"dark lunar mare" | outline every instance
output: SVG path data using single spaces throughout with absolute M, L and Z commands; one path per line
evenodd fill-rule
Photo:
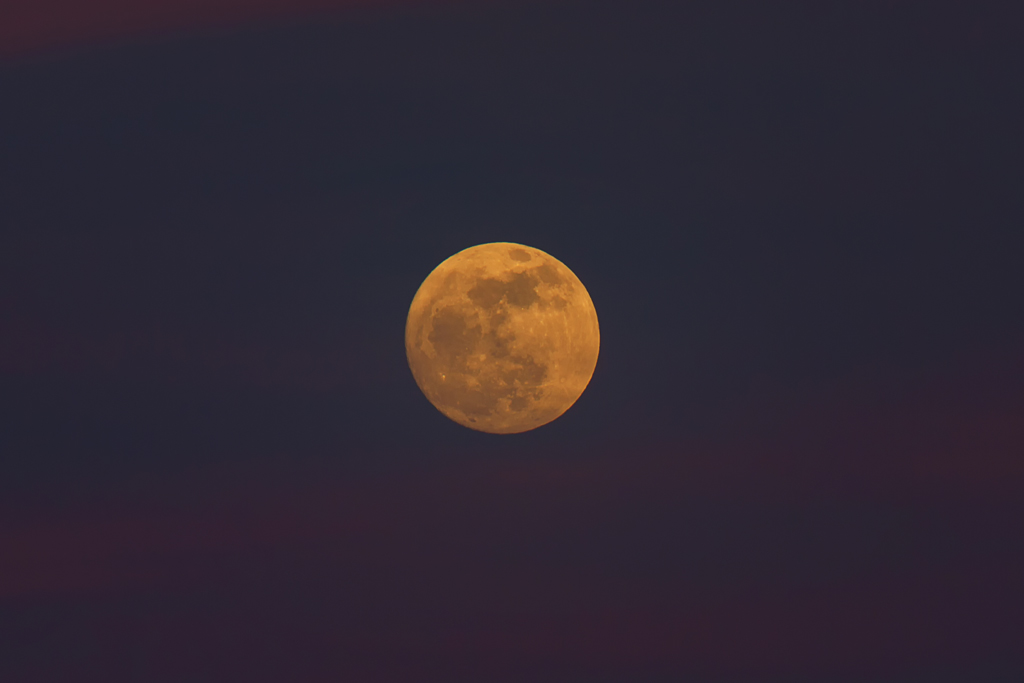
M 495 413 L 500 399 L 508 399 L 512 410 L 523 410 L 543 395 L 543 383 L 547 376 L 547 368 L 536 361 L 531 355 L 512 353 L 516 333 L 506 324 L 510 307 L 525 308 L 544 304 L 536 290 L 541 280 L 551 283 L 561 281 L 554 269 L 546 265 L 504 279 L 483 277 L 468 292 L 469 299 L 477 306 L 449 305 L 432 313 L 429 340 L 437 351 L 438 370 L 450 378 L 437 391 L 441 400 L 462 410 L 471 421 Z M 479 373 L 470 362 L 474 355 L 485 355 L 496 368 L 496 373 Z M 490 329 L 485 334 L 483 323 L 474 325 L 469 322 L 482 311 L 487 315 Z M 566 301 L 558 296 L 555 306 L 565 307 Z M 469 377 L 476 377 L 480 386 L 470 386 Z

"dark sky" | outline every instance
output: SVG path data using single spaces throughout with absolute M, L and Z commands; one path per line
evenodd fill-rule
M 6 682 L 365 681 L 534 682 L 1016 681 L 1024 679 L 1024 87 L 1019 17 L 1009 3 L 885 2 L 668 2 L 304 3 L 290 15 L 283 2 L 153 3 L 153 15 L 122 14 L 114 0 L 97 0 L 94 15 L 53 0 L 47 14 L 20 0 L 1 13 L 0 60 L 0 680 Z M 501 240 L 531 244 L 565 262 L 587 286 L 601 319 L 602 351 L 590 388 L 562 418 L 531 433 L 501 437 L 469 431 L 442 417 L 419 392 L 405 363 L 404 316 L 419 284 L 440 261 L 470 245 Z

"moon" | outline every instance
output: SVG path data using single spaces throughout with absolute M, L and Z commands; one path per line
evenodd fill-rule
M 555 420 L 575 403 L 591 380 L 599 354 L 599 327 L 595 307 L 585 287 L 568 267 L 542 250 L 516 243 L 499 242 L 472 246 L 446 259 L 431 272 L 415 294 L 408 313 L 405 336 L 407 358 L 416 383 L 430 402 L 442 413 L 459 424 L 480 431 L 498 434 L 526 432 Z

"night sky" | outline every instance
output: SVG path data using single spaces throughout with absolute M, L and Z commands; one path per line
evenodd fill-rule
M 1024 681 L 1024 23 L 1013 3 L 528 1 L 450 2 L 14 0 L 0 8 L 0 682 L 444 682 L 457 683 Z M 601 356 L 588 390 L 563 417 L 530 433 L 499 436 L 470 431 L 441 416 L 417 389 L 404 356 L 404 316 L 420 282 L 447 256 L 488 241 L 522 242 L 550 253 L 573 270 L 591 293 L 601 324 Z

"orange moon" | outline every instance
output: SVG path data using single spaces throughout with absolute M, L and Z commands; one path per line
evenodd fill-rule
M 526 432 L 557 419 L 577 401 L 593 375 L 599 352 L 599 330 L 596 310 L 586 288 L 567 266 L 541 250 L 515 243 L 490 243 L 467 248 L 444 261 L 429 274 L 416 293 L 408 313 L 405 337 L 408 364 L 421 391 L 440 412 L 459 424 L 479 431 L 501 434 Z

